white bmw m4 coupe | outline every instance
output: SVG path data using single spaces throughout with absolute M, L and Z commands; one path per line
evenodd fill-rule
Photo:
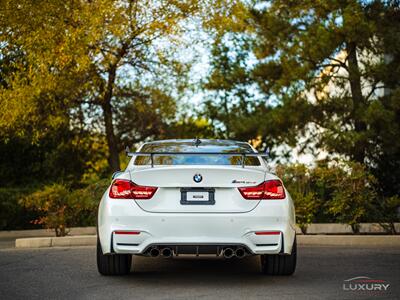
M 272 275 L 292 275 L 296 267 L 296 243 L 294 206 L 291 198 L 280 179 L 275 175 L 269 172 L 262 154 L 258 153 L 247 143 L 228 140 L 196 140 L 170 140 L 156 141 L 143 144 L 138 152 L 126 152 L 132 157 L 125 171 L 115 173 L 111 184 L 102 197 L 98 211 L 98 225 L 97 262 L 98 271 L 104 275 L 121 275 L 130 273 L 133 255 L 170 258 L 182 255 L 215 255 L 227 259 L 242 258 L 248 256 L 259 255 L 262 273 Z

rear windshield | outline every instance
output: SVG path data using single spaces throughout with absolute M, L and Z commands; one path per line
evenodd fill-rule
M 181 142 L 167 141 L 169 142 L 150 143 L 146 144 L 141 148 L 140 152 L 200 152 L 237 153 L 254 153 L 253 149 L 248 144 L 244 143 L 216 141 L 211 141 L 203 142 L 198 146 L 196 147 L 193 142 Z M 153 165 L 242 165 L 242 156 L 234 155 L 159 155 L 153 157 Z M 151 165 L 151 158 L 148 156 L 136 156 L 134 163 L 136 165 Z M 255 166 L 259 166 L 261 161 L 256 157 L 245 157 L 245 165 Z

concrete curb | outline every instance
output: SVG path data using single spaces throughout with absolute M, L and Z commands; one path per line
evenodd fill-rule
M 351 226 L 346 224 L 330 223 L 315 223 L 307 225 L 307 234 L 331 234 L 335 235 L 348 234 L 352 234 L 353 232 Z M 378 223 L 360 223 L 360 234 L 385 234 L 383 227 Z M 400 223 L 395 223 L 394 225 L 397 232 L 400 232 Z M 301 230 L 298 226 L 295 231 L 299 234 L 301 234 Z
M 348 246 L 377 247 L 375 246 L 384 247 L 400 247 L 400 235 L 297 235 L 298 245 L 307 245 L 330 246 Z
M 55 234 L 54 230 L 48 229 L 33 229 L 31 230 L 20 230 L 4 231 L 0 231 L 0 238 L 17 238 L 38 237 L 53 237 Z M 69 236 L 88 235 L 95 235 L 96 233 L 96 227 L 92 226 L 93 227 L 74 227 L 66 229 L 69 231 Z
M 81 236 L 54 237 L 25 238 L 17 239 L 16 238 L 15 245 L 16 248 L 34 248 L 55 247 L 64 247 L 85 246 L 89 246 L 96 245 L 97 237 L 96 235 L 83 235 Z
M 15 243 L 15 247 L 18 248 L 36 248 L 51 247 L 52 245 L 52 238 L 50 237 L 38 237 L 36 238 L 26 238 L 16 239 Z
M 348 235 L 298 235 L 297 240 L 299 245 L 331 246 L 350 246 L 377 247 L 375 246 L 384 247 L 400 247 L 400 235 L 374 235 L 370 236 L 364 235 L 356 235 L 352 236 Z M 96 245 L 97 237 L 96 235 L 87 235 L 83 236 L 52 237 L 28 238 L 17 239 L 15 243 L 15 248 L 34 248 L 57 247 L 91 246 Z

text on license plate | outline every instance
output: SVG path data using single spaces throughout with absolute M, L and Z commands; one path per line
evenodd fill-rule
M 209 192 L 187 192 L 187 201 L 209 201 Z

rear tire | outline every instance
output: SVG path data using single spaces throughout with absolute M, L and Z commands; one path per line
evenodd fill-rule
M 297 248 L 296 237 L 293 244 L 292 253 L 289 255 L 260 255 L 261 266 L 261 270 L 263 274 L 270 275 L 287 275 L 285 276 L 292 275 L 295 271 L 296 267 L 297 255 Z
M 104 255 L 101 248 L 100 242 L 98 237 L 97 242 L 97 264 L 98 272 L 103 275 L 125 275 L 129 274 L 131 267 L 132 259 L 132 255 L 128 254 L 120 254 Z

